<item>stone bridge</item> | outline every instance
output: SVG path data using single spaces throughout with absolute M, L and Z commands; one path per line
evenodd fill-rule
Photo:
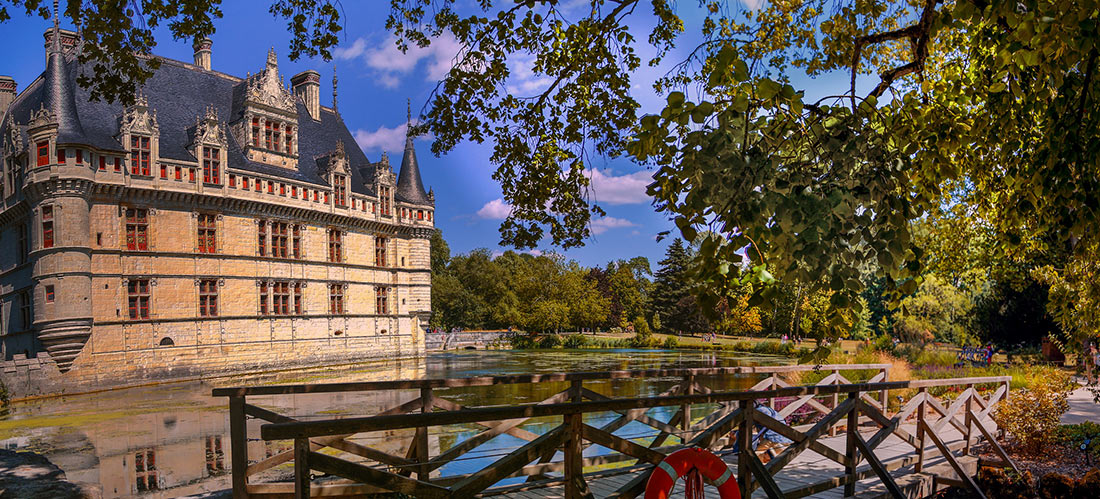
M 425 345 L 427 351 L 435 351 L 453 349 L 483 349 L 505 343 L 509 334 L 508 330 L 492 330 L 488 331 L 470 331 L 429 333 L 425 333 Z

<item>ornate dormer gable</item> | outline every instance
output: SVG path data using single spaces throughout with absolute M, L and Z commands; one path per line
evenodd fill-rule
M 119 119 L 119 139 L 125 146 L 126 142 L 121 140 L 124 136 L 132 133 L 149 136 L 154 136 L 159 135 L 159 125 L 157 120 L 156 111 L 152 109 L 148 106 L 148 101 L 144 93 L 139 92 L 133 105 L 126 107 Z
M 6 125 L 7 134 L 2 138 L 3 142 L 0 156 L 14 157 L 22 153 L 24 146 L 20 131 L 16 124 L 12 115 L 8 113 Z
M 56 117 L 43 103 L 39 109 L 32 112 L 28 126 L 29 130 L 35 130 L 51 126 L 57 126 L 57 121 Z
M 335 149 L 318 159 L 318 174 L 327 180 L 333 191 L 332 202 L 336 208 L 349 208 L 349 188 L 351 184 L 350 167 L 349 159 L 342 141 L 338 140 Z
M 238 87 L 240 98 L 239 108 L 234 110 L 234 116 L 238 111 L 240 118 L 231 125 L 231 133 L 242 147 L 244 154 L 249 160 L 295 170 L 298 165 L 298 136 L 296 97 L 280 76 L 274 49 L 269 51 L 265 69 L 257 74 L 249 75 Z
M 151 177 L 154 173 L 159 152 L 159 126 L 155 110 L 149 107 L 147 99 L 143 92 L 139 91 L 134 104 L 125 108 L 119 119 L 119 132 L 117 139 L 129 152 L 127 163 L 127 172 L 132 176 Z
M 216 108 L 212 106 L 208 106 L 204 114 L 196 117 L 196 124 L 188 131 L 191 138 L 189 149 L 196 158 L 202 172 L 203 184 L 207 186 L 223 186 L 224 166 L 227 161 L 228 142 Z
M 381 159 L 375 166 L 374 178 L 373 181 L 378 200 L 379 209 L 378 214 L 382 216 L 392 216 L 394 212 L 393 208 L 394 202 L 394 194 L 397 177 L 393 171 L 387 155 L 383 152 Z

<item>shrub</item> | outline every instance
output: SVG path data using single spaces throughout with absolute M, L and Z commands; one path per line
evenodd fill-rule
M 1019 475 L 1003 469 L 986 467 L 979 470 L 976 481 L 980 488 L 986 493 L 987 497 L 1002 499 L 1030 499 L 1035 497 L 1032 485 L 1033 480 L 1030 472 L 1026 471 Z
M 538 343 L 538 347 L 544 349 L 550 349 L 562 346 L 563 341 L 560 335 L 556 334 L 548 334 L 541 337 Z
M 1056 440 L 1059 434 L 1060 418 L 1069 408 L 1067 395 L 1069 388 L 1063 379 L 1053 376 L 1052 378 L 1035 383 L 1030 389 L 1012 391 L 1007 400 L 999 404 L 993 414 L 994 421 L 1007 432 L 1013 435 L 1020 445 L 1022 451 L 1034 455 L 1040 453 L 1044 446 Z
M 1057 473 L 1047 473 L 1042 476 L 1039 481 L 1039 497 L 1043 499 L 1064 499 L 1072 497 L 1075 487 L 1075 481 L 1071 478 L 1063 474 Z
M 636 333 L 629 341 L 629 346 L 633 348 L 654 348 L 658 346 L 658 340 L 650 334 L 645 334 L 645 335 Z
M 876 337 L 871 344 L 871 349 L 882 352 L 893 354 L 896 348 L 894 344 L 893 339 L 890 335 L 883 334 Z
M 924 350 L 917 354 L 914 364 L 918 366 L 930 366 L 953 367 L 957 362 L 957 354 L 947 351 Z
M 649 325 L 643 317 L 639 316 L 634 319 L 633 324 L 635 333 L 640 335 L 647 336 L 653 333 Z
M 508 341 L 512 349 L 532 349 L 536 347 L 535 337 L 527 334 L 517 333 L 518 334 L 513 334 L 508 337 Z
M 675 349 L 679 347 L 679 342 L 676 336 L 667 336 L 662 344 L 662 348 L 669 349 Z
M 575 333 L 567 336 L 562 344 L 564 348 L 575 349 L 582 348 L 588 345 L 589 341 L 589 338 L 580 333 Z

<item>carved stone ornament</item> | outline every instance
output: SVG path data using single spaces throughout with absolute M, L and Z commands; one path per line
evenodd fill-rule
M 296 113 L 294 96 L 290 89 L 283 83 L 278 70 L 277 60 L 273 49 L 269 51 L 266 68 L 259 73 L 249 76 L 246 81 L 246 100 L 282 110 L 292 114 Z
M 32 111 L 29 127 L 34 128 L 50 125 L 54 125 L 57 123 L 56 118 L 50 110 L 46 108 L 43 103 L 38 110 Z
M 156 136 L 159 134 L 159 127 L 155 110 L 149 109 L 147 98 L 140 90 L 133 105 L 127 107 L 120 118 L 119 133 L 120 141 L 123 135 L 134 133 L 143 135 Z
M 217 109 L 212 106 L 208 106 L 204 114 L 196 117 L 196 122 L 192 130 L 192 139 L 191 143 L 194 153 L 198 158 L 201 153 L 196 148 L 204 144 L 215 145 L 224 148 L 227 146 L 226 135 L 222 126 L 219 120 Z
M 319 159 L 328 159 L 319 165 L 319 173 L 323 178 L 333 173 L 346 174 L 350 174 L 350 167 L 348 157 L 343 142 L 339 139 L 334 150 L 326 154 Z
M 23 152 L 24 144 L 19 130 L 11 113 L 7 115 L 7 124 L 8 134 L 4 139 L 3 150 L 6 156 L 13 157 Z

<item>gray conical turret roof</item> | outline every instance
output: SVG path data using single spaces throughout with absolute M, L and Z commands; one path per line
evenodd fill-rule
M 59 126 L 57 143 L 82 143 L 86 142 L 84 131 L 79 119 L 74 98 L 73 80 L 69 76 L 69 69 L 60 42 L 60 31 L 56 11 L 53 35 L 45 77 L 46 95 L 43 103 L 44 107 L 50 111 Z
M 412 134 L 407 130 L 405 148 L 399 172 L 395 196 L 399 200 L 409 203 L 427 205 L 434 204 L 424 189 L 415 152 Z M 411 115 L 409 126 L 411 130 Z

